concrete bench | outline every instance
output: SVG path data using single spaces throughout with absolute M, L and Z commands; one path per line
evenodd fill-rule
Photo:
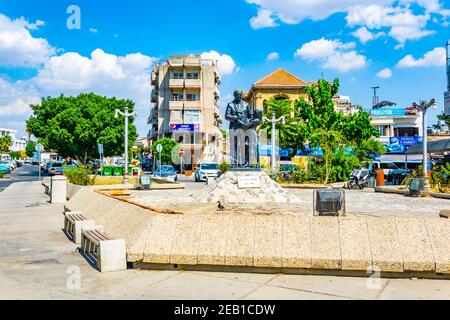
M 72 239 L 76 244 L 80 244 L 81 240 L 81 232 L 82 228 L 91 227 L 95 226 L 94 220 L 89 220 L 83 216 L 81 212 L 66 212 L 64 222 L 64 230 Z
M 104 233 L 101 226 L 83 228 L 81 235 L 81 250 L 84 254 L 88 254 L 93 257 L 96 261 L 97 266 L 100 272 L 106 272 L 126 270 L 127 266 L 126 257 L 126 248 L 125 241 L 121 239 L 114 240 Z

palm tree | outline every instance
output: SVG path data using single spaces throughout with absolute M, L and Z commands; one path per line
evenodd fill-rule
M 0 150 L 3 152 L 8 152 L 10 147 L 12 146 L 13 142 L 11 136 L 7 136 L 0 137 Z
M 319 128 L 321 129 L 316 129 L 313 133 L 310 138 L 312 144 L 320 145 L 324 154 L 325 161 L 326 173 L 324 184 L 328 184 L 329 179 L 332 167 L 332 160 L 333 152 L 341 146 L 342 146 L 344 139 L 339 131 L 331 130 L 326 130 Z

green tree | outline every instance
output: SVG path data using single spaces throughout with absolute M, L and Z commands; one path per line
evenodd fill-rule
M 327 130 L 320 128 L 314 131 L 310 138 L 312 146 L 320 146 L 322 150 L 324 155 L 325 165 L 325 176 L 324 183 L 327 184 L 329 180 L 332 168 L 333 161 L 332 160 L 334 152 L 344 145 L 344 139 L 340 132 L 333 130 Z
M 43 98 L 40 104 L 31 106 L 34 114 L 27 120 L 27 132 L 31 133 L 43 143 L 46 149 L 57 151 L 62 157 L 71 157 L 85 164 L 92 159 L 98 157 L 98 144 L 102 143 L 104 147 L 104 156 L 117 156 L 123 154 L 124 144 L 124 117 L 115 118 L 115 108 L 124 111 L 127 106 L 130 112 L 134 110 L 134 103 L 130 100 L 124 99 L 108 98 L 90 93 L 67 97 L 63 96 Z M 129 134 L 129 147 L 133 146 L 137 137 L 136 128 L 133 124 L 134 118 L 130 117 Z
M 0 137 L 0 151 L 4 152 L 8 152 L 13 143 L 11 136 L 7 135 L 8 136 L 4 136 Z
M 36 143 L 35 141 L 28 141 L 26 145 L 25 151 L 28 157 L 33 157 L 35 151 Z
M 152 153 L 159 161 L 159 154 L 157 151 L 157 145 L 161 144 L 163 148 L 161 154 L 161 158 L 162 164 L 173 164 L 174 161 L 179 161 L 180 156 L 178 155 L 178 151 L 181 147 L 177 141 L 171 138 L 166 137 L 160 139 L 156 141 L 152 144 Z

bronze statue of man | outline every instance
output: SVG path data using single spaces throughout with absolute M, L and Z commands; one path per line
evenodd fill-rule
M 262 111 L 255 109 L 254 111 L 249 104 L 243 100 L 243 92 L 239 90 L 234 90 L 234 100 L 226 106 L 225 119 L 230 122 L 229 131 L 231 146 L 231 157 L 233 160 L 233 167 L 244 167 L 260 163 L 259 162 L 258 149 L 258 139 L 256 129 L 262 122 Z
M 234 100 L 228 104 L 225 115 L 225 119 L 229 121 L 230 125 L 229 129 L 232 130 L 242 129 L 245 131 L 250 129 L 254 129 L 261 124 L 262 120 L 262 112 L 259 110 L 252 110 L 249 104 L 242 100 L 243 96 L 243 92 L 240 90 L 234 90 Z

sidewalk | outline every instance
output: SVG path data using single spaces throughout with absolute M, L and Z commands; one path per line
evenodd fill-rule
M 63 205 L 50 205 L 40 182 L 17 182 L 0 193 L 0 299 L 450 299 L 450 282 L 446 280 L 370 279 L 362 278 L 318 276 L 201 272 L 128 270 L 123 272 L 101 274 L 87 263 L 76 250 L 76 246 L 68 240 L 61 230 L 63 223 Z

